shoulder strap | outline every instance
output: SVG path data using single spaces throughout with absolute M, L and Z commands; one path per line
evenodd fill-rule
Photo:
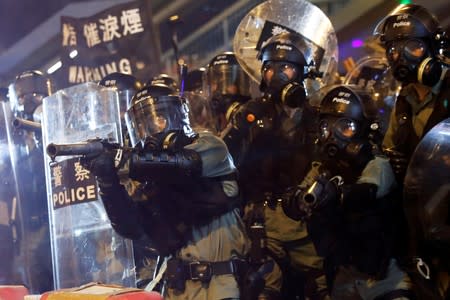
M 411 106 L 407 101 L 405 96 L 399 95 L 395 103 L 395 107 L 396 117 L 398 124 L 398 129 L 393 136 L 393 140 L 398 150 L 399 151 L 409 155 L 413 152 L 415 148 L 419 141 L 419 138 L 416 133 L 413 126 L 412 121 L 412 110 Z

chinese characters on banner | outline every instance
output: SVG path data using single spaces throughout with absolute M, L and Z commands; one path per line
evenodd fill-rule
M 131 74 L 144 82 L 160 71 L 160 46 L 153 26 L 150 0 L 138 0 L 114 6 L 90 17 L 82 18 L 76 18 L 65 16 L 61 17 L 61 46 L 62 68 L 57 73 L 58 87 L 63 88 L 73 85 L 91 81 L 99 81 L 108 74 L 115 72 Z M 74 50 L 78 53 L 74 58 L 69 57 Z
M 58 163 L 54 163 L 51 167 L 52 189 L 52 198 L 53 208 L 55 209 L 71 205 L 93 201 L 97 201 L 98 197 L 97 186 L 95 178 L 90 172 L 81 165 L 79 158 L 72 158 Z

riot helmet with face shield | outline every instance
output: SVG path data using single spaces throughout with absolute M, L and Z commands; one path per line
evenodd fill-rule
M 205 84 L 206 78 L 206 68 L 201 67 L 201 68 L 192 70 L 187 73 L 185 78 L 183 95 L 188 101 L 190 110 L 189 111 L 191 126 L 196 132 L 207 131 L 216 133 L 216 127 L 214 123 L 212 110 L 208 96 L 207 88 Z
M 206 68 L 202 67 L 201 68 L 195 69 L 190 71 L 186 74 L 184 90 L 186 92 L 199 91 L 203 91 L 204 89 L 204 78 L 206 70 Z
M 408 4 L 398 6 L 379 22 L 374 31 L 374 35 L 379 37 L 386 50 L 386 55 L 390 65 L 393 69 L 393 73 L 396 79 L 402 82 L 409 83 L 418 82 L 428 86 L 434 86 L 441 78 L 443 63 L 439 58 L 444 42 L 445 36 L 438 21 L 435 16 L 422 6 L 413 4 Z
M 170 142 L 165 138 L 170 138 L 172 133 L 181 133 L 186 136 L 191 137 L 195 134 L 190 125 L 189 116 L 189 110 L 186 100 L 177 95 L 171 94 L 171 89 L 166 86 L 166 93 L 162 92 L 164 85 L 158 86 L 146 86 L 136 93 L 132 99 L 130 107 L 125 114 L 125 118 L 132 146 L 135 147 L 139 145 L 145 147 L 149 141 L 157 141 L 162 143 L 156 146 L 164 148 L 163 142 Z
M 105 76 L 99 83 L 99 85 L 112 88 L 118 92 L 119 96 L 119 103 L 121 115 L 122 118 L 127 109 L 129 108 L 131 100 L 135 93 L 142 88 L 142 84 L 137 78 L 132 75 L 118 72 L 114 72 Z
M 49 78 L 47 78 L 42 72 L 35 70 L 23 72 L 17 76 L 11 87 L 10 91 L 12 96 L 10 98 L 13 110 L 16 116 L 40 123 L 42 110 L 42 99 L 52 94 L 54 88 Z
M 340 85 L 330 89 L 321 102 L 319 122 L 320 140 L 321 148 L 325 157 L 341 161 L 354 162 L 364 164 L 371 157 L 372 153 L 373 147 L 381 143 L 380 128 L 380 124 L 378 118 L 378 111 L 373 99 L 366 89 L 362 89 L 355 85 Z
M 274 36 L 264 43 L 258 55 L 258 59 L 262 61 L 262 71 L 261 69 L 262 78 L 260 86 L 261 91 L 271 96 L 274 100 L 285 104 L 291 107 L 298 107 L 302 106 L 306 99 L 306 92 L 304 84 L 304 79 L 309 76 L 313 76 L 312 67 L 316 64 L 321 62 L 316 62 L 319 55 L 312 50 L 317 48 L 299 34 L 291 33 L 282 33 Z
M 146 84 L 146 86 L 164 85 L 170 88 L 171 89 L 173 94 L 177 94 L 179 91 L 179 85 L 177 81 L 172 77 L 167 74 L 162 73 L 158 75 L 151 78 Z
M 232 110 L 241 104 L 247 102 L 251 97 L 250 91 L 251 87 L 250 77 L 246 74 L 239 64 L 233 52 L 224 52 L 214 57 L 207 66 L 205 88 L 207 92 L 207 96 L 210 101 L 213 114 L 216 121 L 216 126 L 218 131 L 222 131 L 229 120 L 229 117 Z

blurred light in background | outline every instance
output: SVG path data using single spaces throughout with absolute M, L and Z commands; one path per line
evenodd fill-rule
M 353 49 L 354 48 L 359 48 L 363 46 L 364 45 L 364 41 L 360 39 L 353 39 L 351 43 Z

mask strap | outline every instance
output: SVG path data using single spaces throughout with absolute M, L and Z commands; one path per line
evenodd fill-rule
M 442 83 L 444 81 L 446 74 L 448 70 L 448 68 L 444 63 L 443 65 L 441 75 L 439 80 L 437 84 L 432 88 L 432 92 L 435 94 L 437 94 L 439 93 L 441 89 Z
M 423 84 L 423 75 L 425 68 L 427 65 L 432 59 L 431 57 L 427 57 L 427 58 L 423 60 L 419 67 L 417 75 L 417 78 L 419 83 Z

